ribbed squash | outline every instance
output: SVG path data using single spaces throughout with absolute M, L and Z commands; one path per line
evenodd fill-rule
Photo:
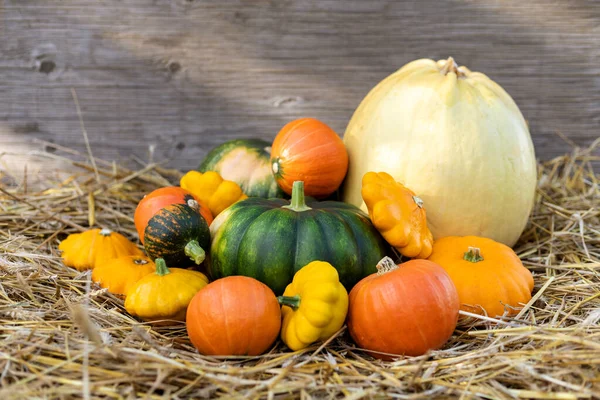
M 259 197 L 268 198 L 277 197 L 282 198 L 286 196 L 277 184 L 271 171 L 270 156 L 271 146 L 269 142 L 259 139 L 238 139 L 226 142 L 212 149 L 203 160 L 198 169 L 201 172 L 214 171 L 219 173 L 224 179 L 236 182 L 249 197 Z
M 156 267 L 153 261 L 146 257 L 141 255 L 134 256 L 123 256 L 111 260 L 95 267 L 92 272 L 92 280 L 97 283 L 103 288 L 105 288 L 111 293 L 118 295 L 125 296 L 130 289 L 135 285 L 135 283 L 145 276 L 154 272 Z
M 332 201 L 305 201 L 302 182 L 295 182 L 291 202 L 281 199 L 250 198 L 234 204 L 219 215 L 210 227 L 212 240 L 209 272 L 214 279 L 234 275 L 245 275 L 262 281 L 278 295 L 282 294 L 296 272 L 309 263 L 316 260 L 328 262 L 337 269 L 342 283 L 348 290 L 359 280 L 376 270 L 375 265 L 387 252 L 385 241 L 372 225 L 367 215 L 356 207 L 345 203 Z
M 73 233 L 60 243 L 58 248 L 62 253 L 63 262 L 67 266 L 72 267 L 80 271 L 94 268 L 118 257 L 128 255 L 141 256 L 143 253 L 130 241 L 120 233 L 105 229 L 94 228 L 81 233 Z

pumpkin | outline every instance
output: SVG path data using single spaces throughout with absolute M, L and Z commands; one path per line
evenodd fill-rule
M 412 191 L 396 181 L 388 174 L 384 172 L 368 172 L 362 179 L 361 195 L 367 207 L 371 221 L 388 243 L 395 247 L 403 255 L 409 257 L 426 258 L 432 253 L 433 237 L 427 225 L 426 213 L 423 201 Z
M 164 258 L 167 264 L 178 265 L 186 264 L 191 259 L 195 264 L 199 265 L 204 261 L 210 245 L 210 233 L 206 220 L 200 215 L 198 203 L 194 200 L 188 200 L 188 204 L 173 204 L 160 209 L 149 221 L 144 233 L 144 246 L 149 257 L 153 259 L 158 258 Z
M 337 190 L 345 176 L 348 168 L 348 156 L 342 140 L 330 127 L 318 120 L 311 118 L 303 118 L 291 122 L 285 125 L 275 137 L 271 151 L 271 161 L 273 173 L 278 184 L 287 194 L 292 194 L 293 181 L 304 181 L 306 195 L 321 198 L 327 197 Z
M 212 237 L 211 254 L 208 270 L 213 279 L 234 275 L 241 275 L 253 277 L 266 284 L 278 295 L 282 294 L 296 272 L 313 260 L 327 261 L 336 268 L 345 287 L 350 289 L 358 280 L 375 271 L 375 264 L 388 250 L 383 239 L 370 222 L 367 215 L 352 205 L 334 201 L 305 201 L 302 182 L 295 182 L 291 200 L 252 198 L 234 204 L 216 218 L 210 228 Z
M 144 243 L 144 232 L 150 218 L 163 207 L 173 204 L 186 204 L 189 199 L 198 201 L 200 212 L 209 225 L 212 223 L 213 217 L 207 206 L 203 204 L 188 191 L 180 187 L 164 187 L 155 190 L 145 196 L 137 205 L 134 215 L 134 222 L 141 242 Z
M 99 265 L 94 268 L 92 272 L 92 280 L 97 283 L 103 288 L 105 288 L 111 293 L 124 296 L 137 281 L 143 277 L 154 272 L 156 267 L 150 259 L 144 256 L 121 256 L 121 257 L 113 259 L 104 264 Z
M 377 266 L 379 271 L 361 280 L 351 291 L 349 297 L 348 327 L 352 338 L 361 348 L 369 350 L 374 357 L 390 360 L 395 355 L 418 356 L 424 354 L 429 350 L 441 348 L 451 336 L 456 327 L 459 315 L 460 303 L 457 291 L 451 279 L 441 266 L 427 260 L 412 260 L 397 266 L 390 258 L 384 258 Z
M 232 276 L 215 281 L 206 286 L 193 297 L 187 310 L 186 326 L 190 340 L 202 355 L 258 355 L 264 353 L 276 341 L 281 325 L 281 313 L 279 304 L 274 294 L 267 286 L 252 278 L 241 276 Z
M 491 317 L 502 316 L 505 312 L 509 315 L 514 315 L 519 311 L 515 308 L 521 307 L 531 299 L 534 282 L 531 272 L 523 266 L 522 262 L 513 250 L 507 246 L 487 238 L 469 236 L 471 237 L 445 237 L 434 242 L 433 251 L 429 259 L 443 267 L 449 275 L 457 288 L 463 310 L 478 313 L 484 312 Z
M 340 282 L 337 270 L 330 263 L 319 261 L 313 261 L 302 268 L 295 274 L 292 283 L 288 285 L 283 295 L 277 298 L 282 307 L 283 320 L 281 332 L 281 339 L 292 350 L 300 350 L 317 341 L 328 339 L 343 326 L 348 310 L 348 295 L 346 290 Z
M 99 265 L 102 265 L 115 258 L 128 255 L 141 256 L 143 253 L 137 246 L 120 233 L 114 232 L 109 229 L 101 229 L 95 228 L 84 232 L 71 234 L 64 240 L 60 243 L 58 248 L 62 253 L 63 262 L 67 266 L 72 267 L 80 271 L 88 269 L 92 269 Z
M 156 269 L 154 273 L 145 276 L 136 282 L 126 294 L 125 309 L 132 315 L 148 321 L 170 320 L 185 321 L 186 314 L 188 305 L 196 293 L 208 284 L 208 279 L 204 274 L 192 270 L 177 268 L 168 268 L 164 259 L 158 257 L 155 261 Z
M 187 189 L 208 206 L 213 216 L 216 216 L 232 204 L 238 201 L 243 200 L 248 197 L 242 191 L 239 185 L 232 181 L 224 180 L 218 173 L 211 171 L 204 173 L 196 171 L 190 171 L 181 178 L 180 183 L 181 187 Z
M 519 109 L 510 96 L 497 84 L 482 73 L 472 72 L 464 66 L 458 67 L 453 59 L 437 61 L 423 59 L 411 62 L 379 83 L 360 103 L 346 129 L 344 141 L 351 160 L 347 178 L 342 189 L 344 201 L 361 207 L 361 179 L 367 171 L 386 171 L 396 180 L 417 193 L 427 206 L 429 227 L 435 239 L 447 236 L 461 236 L 472 235 L 488 237 L 511 246 L 517 241 L 527 222 L 534 200 L 537 179 L 534 150 L 527 125 Z
M 260 139 L 236 139 L 221 144 L 211 150 L 203 160 L 198 169 L 202 173 L 212 171 L 219 173 L 222 178 L 237 183 L 248 197 L 262 197 L 266 198 L 277 197 L 285 197 L 285 193 L 278 186 L 271 171 L 270 155 L 271 151 L 271 143 Z

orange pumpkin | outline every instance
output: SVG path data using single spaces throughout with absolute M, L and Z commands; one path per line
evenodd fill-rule
M 459 237 L 454 236 L 442 238 L 434 242 L 433 251 L 429 259 L 443 267 L 452 279 L 458 291 L 463 310 L 478 313 L 485 313 L 491 317 L 502 316 L 505 312 L 511 316 L 519 311 L 514 308 L 521 307 L 530 300 L 534 284 L 533 277 L 530 271 L 524 267 L 520 259 L 511 248 L 503 244 L 487 238 L 473 236 Z
M 451 336 L 457 324 L 460 305 L 457 291 L 449 276 L 438 264 L 425 260 L 412 260 L 397 266 L 391 259 L 386 257 L 377 266 L 378 272 L 363 279 L 351 290 L 349 298 L 348 328 L 353 339 L 361 347 L 372 352 L 374 357 L 390 360 L 395 355 L 419 356 L 430 350 L 441 348 Z
M 293 181 L 304 181 L 305 195 L 323 199 L 336 191 L 345 177 L 348 167 L 348 154 L 341 138 L 328 126 L 322 122 L 311 118 L 303 118 L 291 122 L 285 125 L 274 139 L 271 151 L 271 164 L 276 181 L 282 190 L 291 196 Z
M 172 204 L 187 204 L 189 199 L 193 199 L 197 201 L 200 207 L 199 211 L 209 225 L 213 222 L 213 216 L 209 209 L 189 191 L 179 187 L 165 187 L 157 189 L 148 194 L 141 200 L 136 208 L 134 215 L 134 220 L 135 226 L 142 244 L 144 243 L 144 232 L 149 220 L 161 209 Z
M 272 290 L 262 283 L 252 278 L 243 276 L 231 276 L 214 281 L 199 291 L 192 299 L 187 310 L 186 322 L 188 334 L 191 341 L 201 354 L 210 355 L 258 355 L 264 353 L 272 345 L 279 335 L 281 324 L 281 310 L 277 299 Z

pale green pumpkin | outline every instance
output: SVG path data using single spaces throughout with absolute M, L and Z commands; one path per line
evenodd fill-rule
M 270 157 L 271 143 L 260 139 L 239 139 L 226 142 L 212 149 L 197 169 L 202 172 L 211 171 L 218 172 L 224 179 L 236 182 L 247 196 L 269 198 L 275 197 L 282 198 L 287 195 L 278 187 L 271 170 Z

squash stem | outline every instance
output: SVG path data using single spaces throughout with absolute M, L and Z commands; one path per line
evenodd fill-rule
M 166 275 L 170 273 L 170 271 L 166 264 L 165 260 L 162 258 L 158 258 L 155 260 L 156 270 L 156 274 L 160 276 L 162 276 Z
M 103 228 L 99 233 L 100 235 L 105 236 L 110 236 L 112 232 L 111 230 L 107 228 Z
M 458 66 L 453 57 L 449 57 L 446 62 L 444 66 L 440 71 L 442 75 L 446 75 L 451 72 L 455 72 L 456 76 L 460 78 L 465 76 L 465 74 L 461 71 L 460 71 Z
M 206 255 L 205 251 L 199 244 L 198 240 L 192 240 L 187 243 L 184 249 L 185 254 L 189 257 L 199 266 L 205 259 Z
M 301 297 L 298 295 L 294 295 L 296 296 L 278 296 L 277 299 L 280 305 L 290 307 L 293 311 L 297 310 L 300 306 Z
M 412 196 L 413 200 L 417 205 L 419 208 L 423 208 L 424 204 L 424 201 L 419 197 L 415 195 L 416 196 Z
M 292 192 L 290 204 L 281 208 L 286 208 L 298 212 L 306 211 L 311 209 L 311 207 L 308 207 L 305 202 L 304 185 L 304 181 L 293 181 Z
M 398 265 L 389 257 L 386 256 L 380 260 L 376 266 L 377 270 L 377 274 L 380 276 L 384 274 L 392 271 L 396 269 L 398 269 Z
M 464 253 L 464 260 L 474 263 L 476 263 L 484 260 L 483 256 L 482 256 L 479 248 L 475 247 L 468 247 L 468 251 Z

